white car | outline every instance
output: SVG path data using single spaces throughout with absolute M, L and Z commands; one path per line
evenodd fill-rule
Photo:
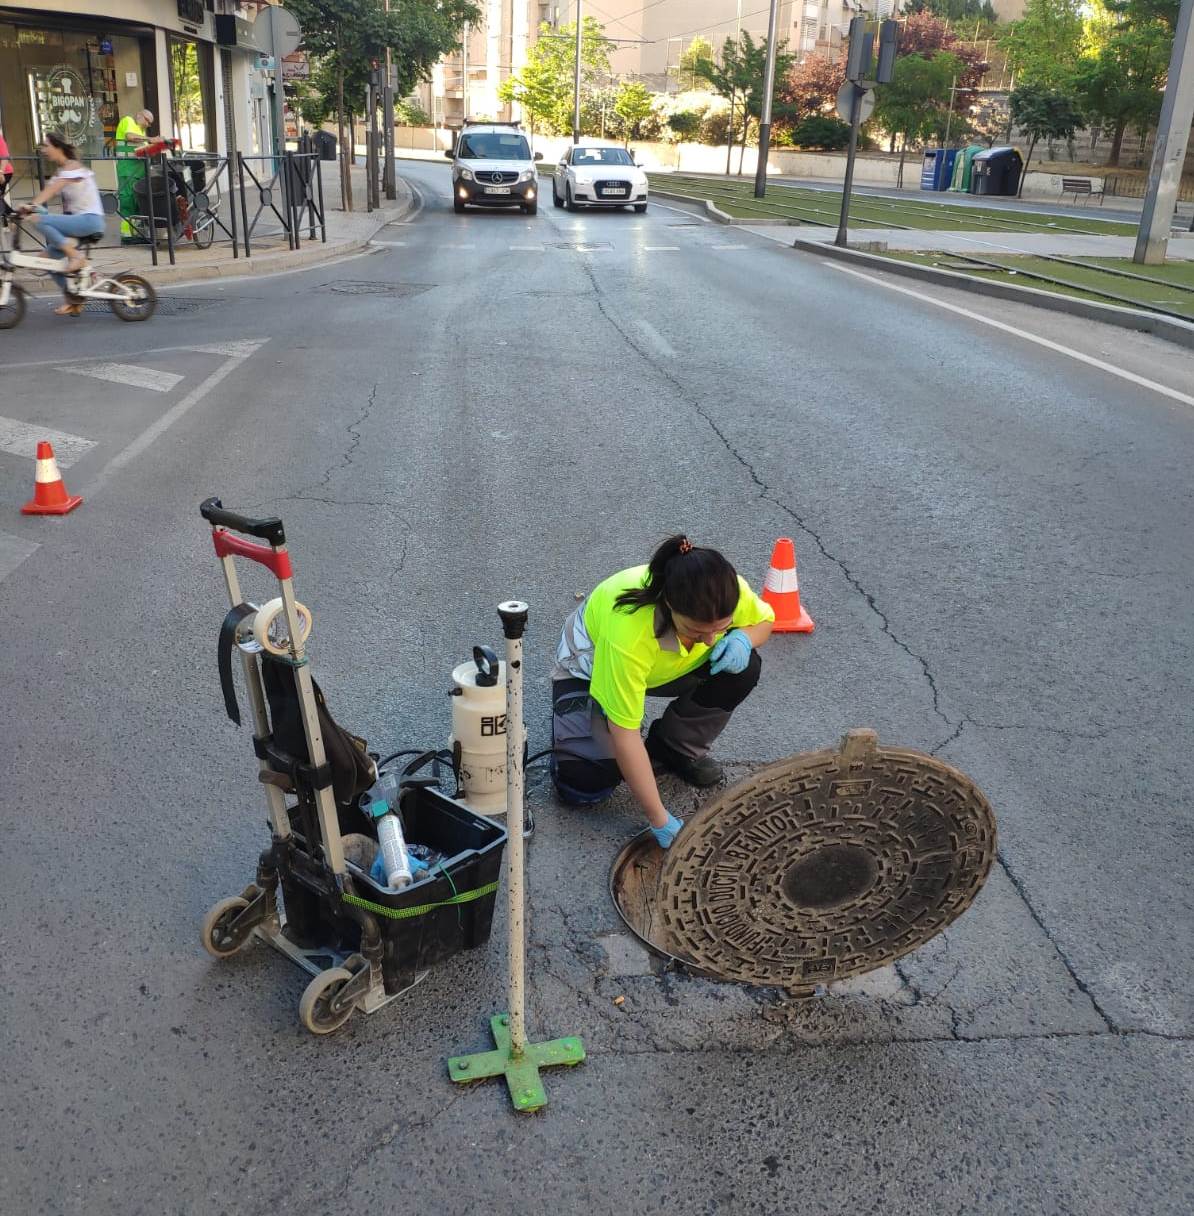
M 615 207 L 633 205 L 636 212 L 642 213 L 647 210 L 648 186 L 646 173 L 637 165 L 629 151 L 622 147 L 581 143 L 568 149 L 557 166 L 552 188 L 554 205 L 574 211 L 583 206 Z

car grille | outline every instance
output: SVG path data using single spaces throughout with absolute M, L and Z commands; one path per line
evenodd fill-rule
M 501 185 L 514 184 L 517 180 L 519 174 L 515 171 L 479 171 L 474 174 L 477 181 L 484 184 Z
M 631 182 L 623 180 L 599 180 L 594 183 L 595 194 L 598 198 L 607 197 L 616 197 L 629 198 L 631 194 Z M 616 195 L 609 195 L 610 190 L 617 190 L 623 193 Z

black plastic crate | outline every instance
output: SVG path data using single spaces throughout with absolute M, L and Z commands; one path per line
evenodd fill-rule
M 400 808 L 407 840 L 424 844 L 444 855 L 445 860 L 426 877 L 399 892 L 387 891 L 354 865 L 349 866 L 354 892 L 343 897 L 375 915 L 383 941 L 383 978 L 388 993 L 410 985 L 417 973 L 448 959 L 460 951 L 485 944 L 489 939 L 507 834 L 504 828 L 430 788 L 415 786 L 403 791 Z M 293 865 L 282 865 L 281 880 L 290 936 L 303 944 L 353 951 L 359 944 L 359 929 L 327 891 L 325 876 L 298 855 Z M 364 834 L 376 834 L 363 815 L 351 828 Z

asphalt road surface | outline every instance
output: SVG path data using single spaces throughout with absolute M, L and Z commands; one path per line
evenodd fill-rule
M 409 165 L 424 211 L 381 234 L 374 253 L 290 276 L 173 288 L 154 322 L 127 326 L 102 313 L 63 323 L 40 301 L 19 330 L 0 334 L 0 685 L 4 691 L 1 1207 L 17 1216 L 47 1213 L 494 1212 L 1187 1214 L 1194 1209 L 1191 728 L 1194 379 L 1190 354 L 1145 337 L 843 269 L 658 204 L 646 214 L 451 214 L 446 167 Z M 477 642 L 500 643 L 495 604 L 514 595 L 528 600 L 527 695 L 531 748 L 546 746 L 549 652 L 576 596 L 677 529 L 724 550 L 757 583 L 776 535 L 793 535 L 814 635 L 776 638 L 765 648 L 763 680 L 719 745 L 735 775 L 870 725 L 884 741 L 935 752 L 976 779 L 997 811 L 1001 853 L 984 892 L 957 925 L 900 964 L 811 1001 L 657 972 L 619 923 L 605 888 L 615 851 L 641 825 L 625 796 L 589 813 L 563 809 L 534 777 L 529 1021 L 532 1039 L 581 1034 L 589 1062 L 545 1077 L 551 1105 L 537 1117 L 514 1116 L 501 1086 L 451 1087 L 444 1057 L 487 1046 L 487 1017 L 503 1006 L 503 916 L 488 947 L 444 965 L 389 1009 L 318 1040 L 297 1025 L 303 973 L 261 945 L 219 964 L 201 951 L 196 928 L 209 905 L 246 885 L 267 838 L 248 734 L 223 717 L 214 658 L 225 593 L 198 502 L 212 493 L 241 510 L 284 516 L 300 597 L 315 613 L 311 661 L 338 718 L 384 751 L 446 741 L 451 670 Z M 22 519 L 36 439 L 53 432 L 78 511 L 64 519 Z M 699 795 L 668 779 L 664 799 L 686 813 Z

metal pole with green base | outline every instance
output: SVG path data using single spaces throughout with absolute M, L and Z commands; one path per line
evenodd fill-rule
M 507 830 L 507 883 L 509 914 L 509 1012 L 496 1015 L 489 1020 L 495 1045 L 493 1050 L 448 1059 L 450 1080 L 459 1083 L 469 1083 L 504 1075 L 515 1111 L 530 1112 L 546 1106 L 548 1099 L 538 1070 L 546 1067 L 581 1064 L 586 1056 L 579 1037 L 568 1037 L 537 1044 L 527 1043 L 525 1024 L 524 737 L 522 694 L 522 639 L 528 616 L 527 604 L 509 600 L 498 607 L 506 640 Z

